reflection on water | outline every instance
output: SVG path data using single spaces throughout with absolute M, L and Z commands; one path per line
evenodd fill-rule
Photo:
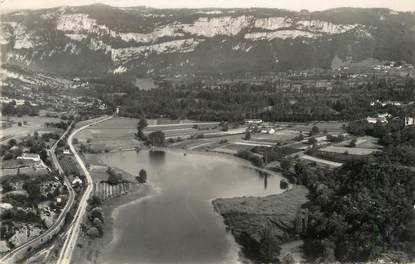
M 150 163 L 156 165 L 162 165 L 164 163 L 166 154 L 164 150 L 150 150 L 152 151 L 148 151 L 149 159 Z
M 266 174 L 245 166 L 238 159 L 219 157 L 207 154 L 175 152 L 155 152 L 141 151 L 140 153 L 132 152 L 107 153 L 102 155 L 103 161 L 110 165 L 119 167 L 131 173 L 135 173 L 142 168 L 147 171 L 149 182 L 161 190 L 159 195 L 120 208 L 115 227 L 119 238 L 106 250 L 104 259 L 109 263 L 233 263 L 237 261 L 238 255 L 238 248 L 232 237 L 227 233 L 221 217 L 215 213 L 210 201 L 215 198 L 222 197 L 251 196 L 261 196 L 281 192 L 279 185 L 280 177 Z
M 267 187 L 267 184 L 268 174 L 264 176 L 264 188 L 266 191 Z

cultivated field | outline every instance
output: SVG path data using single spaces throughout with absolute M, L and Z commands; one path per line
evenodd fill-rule
M 9 169 L 1 169 L 0 172 L 0 177 L 9 176 L 13 176 L 19 174 L 24 174 L 34 176 L 39 176 L 48 175 L 49 173 L 49 171 L 45 168 L 37 168 L 33 166 L 30 166 L 26 167 L 17 168 Z
M 72 156 L 63 156 L 65 157 L 61 158 L 59 162 L 62 167 L 63 171 L 68 175 L 79 175 L 81 170 L 78 167 L 77 163 Z
M 16 139 L 30 134 L 32 135 L 35 131 L 46 129 L 45 122 L 61 122 L 62 120 L 57 118 L 47 117 L 32 116 L 14 117 L 15 116 L 8 118 L 11 123 L 11 127 L 5 128 L 0 128 L 0 142 L 6 141 L 12 138 Z M 21 121 L 22 125 L 20 128 L 18 125 Z M 3 115 L 2 120 L 7 120 Z M 23 123 L 26 121 L 26 124 Z
M 350 147 L 332 146 L 328 146 L 326 147 L 321 149 L 321 151 L 339 153 L 344 153 L 346 152 L 351 155 L 368 155 L 380 150 L 376 149 L 372 149 L 355 147 Z
M 99 197 L 104 200 L 126 194 L 131 191 L 138 189 L 138 184 L 136 180 L 134 175 L 128 173 L 118 168 L 112 167 L 114 173 L 122 175 L 122 183 L 115 185 L 111 185 L 107 183 L 109 175 L 107 172 L 108 166 L 102 165 L 99 154 L 87 154 L 85 157 L 88 164 L 90 164 L 90 170 L 93 181 L 94 187 L 93 194 Z
M 133 188 L 137 188 L 138 187 L 138 183 L 122 183 L 115 185 L 111 185 L 105 182 L 100 182 L 102 183 L 94 183 L 94 186 L 93 195 L 97 196 L 103 201 L 126 194 L 132 190 Z
M 356 138 L 356 142 L 355 147 L 349 147 L 351 140 L 347 140 L 331 146 L 328 146 L 319 150 L 323 151 L 338 153 L 343 153 L 348 152 L 348 154 L 355 155 L 368 155 L 378 151 L 381 151 L 381 146 L 377 143 L 378 139 L 373 137 L 367 136 L 363 136 L 365 137 L 360 137 Z
M 362 137 L 358 137 L 356 141 L 356 147 L 362 148 L 373 149 L 379 149 L 383 147 L 377 143 L 378 141 L 378 139 L 374 137 L 368 136 L 364 136 Z M 340 143 L 334 145 L 338 146 L 347 146 L 349 145 L 351 140 L 347 140 Z
M 318 158 L 307 155 L 302 155 L 301 158 L 305 160 L 318 163 L 324 165 L 334 168 L 340 167 L 343 164 L 341 163 L 335 162 Z
M 139 119 L 117 117 L 90 127 L 82 131 L 77 137 L 79 141 L 85 144 L 87 142 L 94 146 L 94 145 L 101 149 L 116 150 L 134 148 L 140 144 L 136 139 L 135 134 L 137 131 L 137 124 Z M 184 138 L 188 138 L 196 134 L 203 134 L 218 131 L 217 126 L 217 122 L 205 123 L 178 123 L 168 125 L 166 124 L 158 124 L 154 125 L 150 124 L 143 132 L 147 135 L 153 131 L 162 130 L 165 134 L 166 138 L 175 138 L 179 137 Z M 197 129 L 193 127 L 197 125 L 203 129 Z M 149 120 L 148 123 L 157 123 L 157 122 Z
M 311 130 L 311 129 L 314 125 L 318 127 L 321 131 L 328 130 L 326 131 L 336 133 L 344 132 L 343 125 L 347 124 L 344 122 L 332 121 L 328 122 L 322 121 L 317 121 L 319 122 L 299 123 L 279 122 L 275 124 L 285 127 L 286 127 L 292 130 L 299 131 L 307 132 Z

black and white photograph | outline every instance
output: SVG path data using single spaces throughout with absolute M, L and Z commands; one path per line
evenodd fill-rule
M 0 264 L 414 264 L 415 257 L 415 0 L 0 0 Z

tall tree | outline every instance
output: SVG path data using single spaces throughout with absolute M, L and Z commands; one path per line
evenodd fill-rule
M 148 139 L 148 141 L 151 145 L 160 147 L 164 145 L 165 139 L 165 135 L 162 131 L 158 130 L 160 131 L 155 131 L 149 134 Z
M 137 125 L 137 132 L 136 136 L 141 140 L 145 141 L 146 139 L 146 137 L 143 131 L 148 124 L 145 118 L 143 117 L 142 116 Z

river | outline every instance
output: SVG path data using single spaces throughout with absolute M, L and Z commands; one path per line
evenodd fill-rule
M 116 211 L 114 222 L 114 233 L 113 240 L 104 251 L 103 259 L 107 263 L 236 263 L 241 259 L 238 246 L 229 232 L 227 232 L 221 216 L 214 211 L 211 203 L 212 199 L 223 197 L 254 196 L 262 196 L 281 192 L 280 183 L 281 177 L 277 175 L 265 175 L 250 167 L 243 161 L 232 157 L 222 156 L 206 153 L 185 153 L 171 150 L 163 152 L 142 151 L 138 153 L 131 151 L 109 153 L 101 154 L 101 160 L 110 166 L 118 167 L 137 176 L 139 170 L 143 168 L 147 171 L 149 183 L 157 188 L 157 194 L 120 207 Z

